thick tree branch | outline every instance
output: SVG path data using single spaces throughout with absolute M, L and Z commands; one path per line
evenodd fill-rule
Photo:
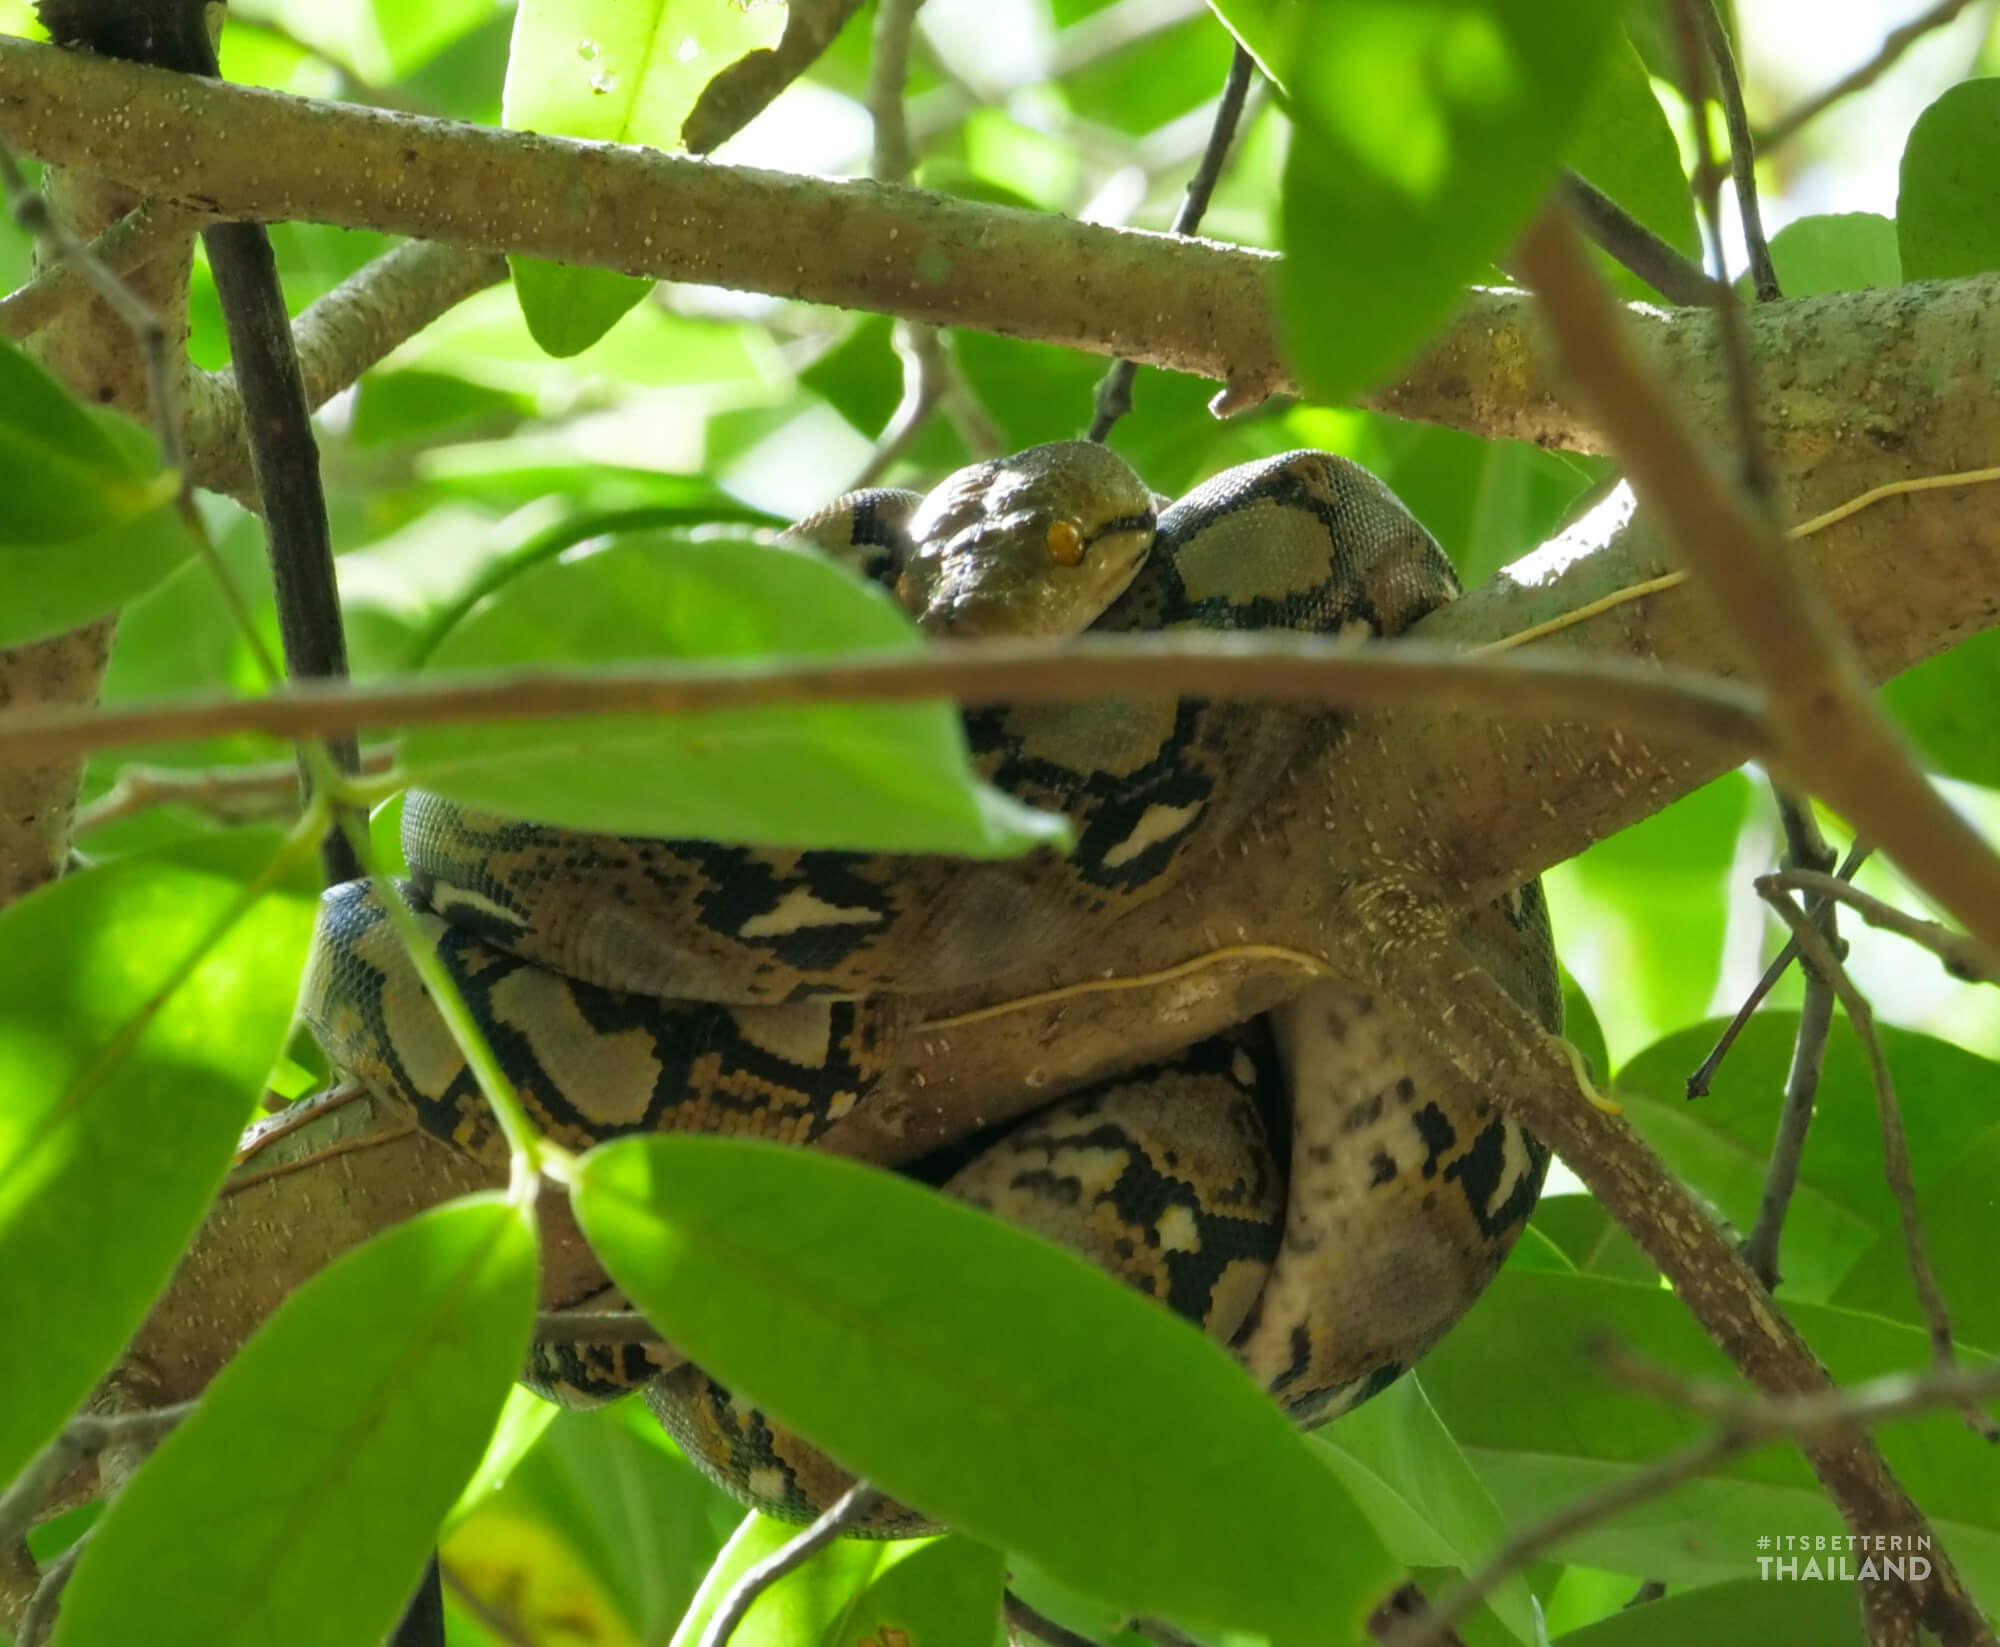
M 1744 499 L 1730 490 L 1635 354 L 1620 327 L 1615 306 L 1561 213 L 1546 210 L 1522 241 L 1519 258 L 1547 308 L 1570 369 L 1615 437 L 1635 489 L 1657 507 L 1678 553 L 1707 592 L 1739 654 L 1772 691 L 1771 712 L 1789 764 L 1824 798 L 1839 808 L 1990 950 L 2000 948 L 2000 858 L 1927 782 L 1871 696 L 1858 659 L 1800 561 Z

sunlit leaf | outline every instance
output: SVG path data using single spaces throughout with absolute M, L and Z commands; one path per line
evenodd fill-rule
M 403 756 L 411 781 L 475 807 L 579 828 L 772 845 L 952 851 L 970 856 L 1000 856 L 1064 837 L 1062 821 L 1023 807 L 972 779 L 958 713 L 948 704 L 799 706 L 663 717 L 643 716 L 417 728 L 406 737 Z M 909 651 L 919 645 L 915 631 L 886 595 L 808 552 L 743 542 L 662 542 L 639 539 L 523 574 L 451 632 L 432 655 L 434 671 L 645 659 L 828 655 L 852 650 Z
M 1314 397 L 1337 402 L 1371 386 L 1408 357 L 1521 229 L 1544 195 L 1598 85 L 1601 61 L 1618 28 L 1618 9 L 1585 0 L 1345 0 L 1309 7 L 1277 6 L 1265 0 L 1222 0 L 1219 10 L 1288 92 L 1296 128 L 1285 176 L 1285 260 L 1277 285 L 1283 339 L 1290 362 Z
M 81 553 L 82 546 L 73 541 L 126 525 L 155 510 L 173 494 L 173 479 L 150 474 L 132 459 L 145 443 L 113 435 L 114 413 L 95 413 L 76 402 L 48 373 L 5 339 L 0 337 L 0 545 L 15 550 L 37 545 L 48 555 Z M 0 640 L 11 639 L 15 624 L 9 623 Z
M 0 1333 L 0 1479 L 8 1479 L 71 1413 L 122 1348 L 165 1283 L 229 1164 L 234 1144 L 284 1043 L 314 915 L 317 866 L 302 842 L 281 859 L 284 838 L 275 830 L 253 829 L 188 839 L 162 851 L 118 859 L 56 881 L 0 911 L 0 1272 L 7 1276 L 10 1306 L 34 1329 Z
M 712 0 L 524 0 L 517 6 L 502 107 L 508 128 L 669 149 L 679 148 L 681 124 L 703 88 L 716 73 L 751 50 L 774 45 L 782 32 L 783 8 Z M 510 262 L 523 314 L 538 344 L 558 357 L 574 355 L 592 344 L 651 290 L 651 280 L 515 257 Z
M 594 1151 L 581 1166 L 574 1197 L 582 1226 L 619 1285 L 697 1362 L 889 1492 L 975 1538 L 1026 1553 L 1064 1583 L 1134 1610 L 1263 1630 L 1283 1640 L 1339 1638 L 1356 1627 L 1390 1570 L 1388 1557 L 1333 1475 L 1221 1348 L 1081 1260 L 912 1183 L 828 1156 L 711 1136 L 633 1139 Z
M 197 544 L 175 509 L 165 506 L 82 536 L 55 542 L 0 542 L 0 586 L 6 593 L 0 608 L 0 647 L 64 632 L 112 612 L 160 583 L 194 554 Z M 0 504 L 0 518 L 8 507 Z
M 211 1385 L 198 1408 L 122 1490 L 95 1534 L 64 1598 L 54 1647 L 141 1640 L 164 1647 L 226 1647 L 282 1642 L 294 1647 L 347 1647 L 382 1638 L 413 1589 L 443 1517 L 480 1458 L 526 1349 L 535 1301 L 538 1259 L 532 1219 L 497 1196 L 458 1201 L 396 1226 L 337 1262 L 291 1296 Z

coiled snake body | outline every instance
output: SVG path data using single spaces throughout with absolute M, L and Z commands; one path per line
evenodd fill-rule
M 965 719 L 981 774 L 1017 796 L 1071 817 L 1077 848 L 1000 863 L 589 835 L 471 813 L 437 796 L 410 795 L 403 830 L 413 880 L 395 885 L 471 1003 L 538 1126 L 566 1146 L 660 1127 L 738 1132 L 810 1144 L 894 1063 L 918 995 L 1016 971 L 1169 888 L 1191 863 L 1237 840 L 1286 765 L 1328 735 L 1329 718 L 1299 710 L 1186 699 L 980 710 Z M 1503 1259 L 1538 1197 L 1547 1152 L 1486 1100 L 1467 1100 L 1422 1031 L 1361 994 L 1322 984 L 1279 1012 L 1064 1097 L 988 1142 L 941 1187 L 1075 1249 L 1225 1341 L 1301 1424 L 1328 1418 L 1393 1381 L 1468 1307 Z M 855 493 L 793 529 L 893 589 L 926 628 L 941 634 L 1195 627 L 1393 635 L 1457 593 L 1451 568 L 1434 541 L 1377 479 L 1342 458 L 1302 451 L 1228 470 L 1160 513 L 1140 480 L 1103 448 L 1065 442 L 963 470 L 929 494 Z M 327 894 L 302 1007 L 332 1058 L 458 1148 L 490 1156 L 501 1147 L 475 1086 L 369 888 L 356 882 Z M 530 1381 L 570 1401 L 600 1400 L 636 1385 L 693 1458 L 737 1496 L 776 1515 L 810 1516 L 851 1479 L 689 1366 L 666 1372 L 641 1348 L 539 1344 Z M 1467 942 L 1512 993 L 1555 1029 L 1561 1008 L 1540 891 L 1532 883 L 1475 920 Z M 907 1533 L 922 1517 L 890 1504 L 868 1530 Z

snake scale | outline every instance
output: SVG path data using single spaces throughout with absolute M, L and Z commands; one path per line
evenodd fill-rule
M 1182 698 L 989 708 L 964 716 L 978 771 L 1020 799 L 1069 815 L 1077 845 L 1002 863 L 593 835 L 474 813 L 438 796 L 412 792 L 402 825 L 411 880 L 393 884 L 478 1015 L 537 1125 L 568 1147 L 661 1127 L 736 1132 L 810 1145 L 893 1065 L 925 994 L 1020 971 L 1166 890 L 1209 853 L 1241 850 L 1252 815 L 1288 765 L 1340 733 L 1339 718 L 1303 709 Z M 926 1170 L 942 1189 L 1071 1247 L 1225 1342 L 1299 1423 L 1323 1422 L 1394 1381 L 1467 1308 L 1503 1260 L 1538 1197 L 1548 1154 L 1488 1100 L 1467 1098 L 1422 1030 L 1361 993 L 1324 983 L 1275 1013 L 1070 1094 Z M 933 636 L 1199 627 L 1392 636 L 1458 593 L 1453 570 L 1433 539 L 1378 479 L 1343 458 L 1305 450 L 1235 467 L 1164 508 L 1126 464 L 1101 447 L 1067 441 L 961 470 L 928 493 L 856 492 L 790 532 L 885 586 Z M 327 893 L 301 1006 L 333 1060 L 461 1151 L 503 1158 L 495 1124 L 368 884 Z M 753 1507 L 796 1519 L 818 1513 L 852 1478 L 689 1365 L 665 1371 L 643 1347 L 539 1343 L 527 1381 L 575 1405 L 637 1387 L 696 1464 Z M 1466 941 L 1509 990 L 1554 1030 L 1561 1011 L 1542 895 L 1533 883 L 1475 917 Z M 862 1531 L 902 1535 L 928 1525 L 918 1511 L 886 1504 Z

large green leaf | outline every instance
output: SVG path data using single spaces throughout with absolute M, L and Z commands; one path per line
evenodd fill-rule
M 914 1184 L 834 1157 L 738 1140 L 693 1136 L 632 1139 L 595 1151 L 580 1165 L 574 1199 L 582 1226 L 619 1285 L 697 1362 L 880 1486 L 973 1537 L 1027 1554 L 1060 1581 L 1136 1612 L 1163 1613 L 1190 1623 L 1256 1628 L 1285 1641 L 1340 1639 L 1356 1628 L 1393 1569 L 1373 1532 L 1331 1472 L 1222 1349 L 1080 1259 Z
M 2000 78 L 1975 78 L 1950 87 L 1923 111 L 1912 128 L 1902 155 L 1896 221 L 1904 279 L 1948 279 L 2000 268 Z
M 990 858 L 1066 838 L 1063 821 L 1023 807 L 972 778 L 959 717 L 948 703 L 904 705 L 817 705 L 662 717 L 642 716 L 414 728 L 403 745 L 410 780 L 482 809 L 579 828 L 784 846 L 943 851 Z M 810 552 L 745 542 L 676 542 L 640 538 L 573 561 L 538 566 L 510 583 L 445 637 L 431 656 L 434 671 L 669 658 L 810 657 L 860 650 L 908 652 L 920 645 L 914 629 L 887 596 Z
M 199 1406 L 120 1493 L 94 1535 L 63 1602 L 54 1647 L 145 1641 L 158 1647 L 226 1647 L 282 1642 L 291 1647 L 349 1647 L 382 1638 L 415 1585 L 442 1518 L 477 1463 L 527 1348 L 537 1287 L 537 1244 L 530 1214 L 495 1195 L 436 1208 L 373 1239 L 295 1292 L 214 1381 Z
M 1686 1100 L 1684 1081 L 1713 1045 L 1723 1021 L 1707 1022 L 1655 1044 L 1620 1071 L 1616 1091 L 1631 1120 L 1672 1168 L 1745 1233 L 1754 1220 L 1797 1026 L 1796 1013 L 1764 1012 L 1753 1018 L 1724 1060 L 1707 1097 Z M 1780 1258 L 1786 1296 L 1825 1300 L 1867 1251 L 1899 1228 L 1895 1206 L 1884 1179 L 1878 1116 L 1866 1064 L 1852 1031 L 1841 1020 L 1830 1033 L 1814 1116 L 1786 1224 Z M 1936 1038 L 1883 1025 L 1877 1030 L 1896 1081 L 1920 1202 L 1926 1201 L 1931 1185 L 1968 1158 L 1993 1125 L 1994 1063 Z M 1997 1234 L 1990 1211 L 1985 1228 Z
M 1704 1379 L 1729 1379 L 1727 1362 L 1671 1291 L 1589 1275 L 1508 1266 L 1463 1321 L 1422 1363 L 1431 1401 L 1514 1527 L 1532 1524 L 1570 1500 L 1641 1469 L 1706 1433 L 1704 1421 L 1676 1405 L 1636 1393 L 1605 1374 L 1599 1351 L 1608 1342 L 1659 1366 Z M 1840 1534 L 1842 1524 L 1797 1448 L 1781 1442 L 1738 1457 L 1565 1542 L 1559 1557 L 1645 1578 L 1698 1583 L 1755 1575 L 1760 1536 Z M 1948 1411 L 1887 1427 L 1878 1436 L 1888 1460 L 1989 1610 L 2000 1603 L 2000 1450 L 1989 1448 Z M 1924 1367 L 1931 1357 L 1923 1332 L 1876 1316 L 1795 1303 L 1787 1310 L 1835 1379 L 1843 1383 Z
M 668 149 L 679 148 L 681 124 L 709 79 L 749 51 L 775 45 L 783 28 L 780 8 L 706 0 L 524 0 L 517 6 L 503 98 L 503 123 L 512 129 Z M 652 282 L 600 269 L 587 269 L 512 257 L 514 284 L 524 317 L 537 342 L 557 357 L 575 355 L 594 343 L 651 289 Z
M 1259 0 L 1218 0 L 1224 17 L 1288 93 L 1296 127 L 1285 176 L 1284 229 L 1286 259 L 1277 286 L 1286 356 L 1313 397 L 1338 402 L 1372 386 L 1405 360 L 1453 309 L 1465 287 L 1505 251 L 1543 197 L 1599 84 L 1601 62 L 1618 29 L 1618 8 L 1583 0 L 1350 0 L 1300 7 Z
M 64 1422 L 123 1347 L 166 1281 L 227 1169 L 238 1136 L 284 1043 L 312 924 L 317 886 L 309 847 L 265 828 L 191 838 L 162 851 L 117 859 L 52 883 L 0 911 L 0 1266 L 20 1329 L 0 1335 L 0 1480 L 6 1480 Z
M 839 1540 L 762 1593 L 730 1638 L 731 1647 L 876 1647 L 889 1642 L 906 1642 L 908 1647 L 996 1647 L 1000 1640 L 1000 1600 L 1005 1577 L 1001 1553 L 959 1536 L 901 1541 Z M 748 1567 L 774 1553 L 799 1534 L 800 1528 L 751 1514 L 722 1552 L 673 1638 L 674 1647 L 695 1647 L 716 1607 Z

